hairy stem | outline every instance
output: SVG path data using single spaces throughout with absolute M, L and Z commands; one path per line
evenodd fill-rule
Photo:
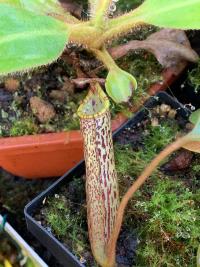
M 115 263 L 116 245 L 117 241 L 120 231 L 122 223 L 125 210 L 129 201 L 132 197 L 135 192 L 139 189 L 160 163 L 163 160 L 172 153 L 191 141 L 188 135 L 177 140 L 168 146 L 153 159 L 151 163 L 147 166 L 143 172 L 137 179 L 135 182 L 129 189 L 122 199 L 118 209 L 117 214 L 116 222 L 114 226 L 113 231 L 106 250 L 107 251 L 108 265 L 109 267 L 113 267 Z
M 93 25 L 92 27 L 91 24 L 88 20 L 88 22 L 83 22 L 76 24 L 72 24 L 69 26 L 70 32 L 69 41 L 78 44 L 80 44 L 86 47 L 87 49 L 98 48 L 98 44 L 97 47 L 93 44 L 95 39 L 97 39 L 102 33 L 100 29 L 96 29 Z
M 112 135 L 110 114 L 109 109 L 109 101 L 99 85 L 97 84 L 93 86 L 85 100 L 78 110 L 78 114 L 80 118 L 82 135 L 84 139 L 84 152 L 86 168 L 86 187 L 87 209 L 88 224 L 89 236 L 93 254 L 98 263 L 102 266 L 107 266 L 106 248 L 115 224 L 116 214 L 118 207 L 119 201 L 118 184 L 115 168 Z
M 112 70 L 117 69 L 119 68 L 111 56 L 105 48 L 104 48 L 101 50 L 94 49 L 92 50 L 93 52 L 100 61 L 102 61 L 109 71 Z
M 107 21 L 106 28 L 104 32 L 99 39 L 96 40 L 96 42 L 95 46 L 97 46 L 97 42 L 99 46 L 101 46 L 111 39 L 116 38 L 120 35 L 124 35 L 132 29 L 138 26 L 138 25 L 142 25 L 144 24 L 143 19 L 139 14 L 140 10 L 141 9 L 137 8 L 132 11 L 124 15 L 116 17 L 117 18 L 110 19 Z
M 94 2 L 91 7 L 93 8 L 91 10 L 92 20 L 95 26 L 98 27 L 102 28 L 102 26 L 106 23 L 104 23 L 105 21 L 108 17 L 108 13 L 109 7 L 112 2 L 112 0 L 96 0 L 92 1 Z

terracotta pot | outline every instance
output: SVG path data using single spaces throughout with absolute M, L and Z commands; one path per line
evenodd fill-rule
M 29 136 L 0 138 L 0 166 L 9 172 L 15 175 L 31 179 L 35 178 L 60 176 L 70 169 L 82 159 L 83 159 L 82 138 L 79 130 L 75 131 L 72 131 L 57 133 L 33 135 Z M 176 79 L 178 75 L 174 75 L 171 70 L 166 70 L 163 72 L 164 82 L 152 85 L 149 90 L 149 94 L 152 95 L 159 91 L 164 90 Z M 123 114 L 119 114 L 113 121 L 112 127 L 114 131 L 121 126 L 127 119 Z M 182 66 L 179 73 L 180 74 L 186 66 Z M 143 99 L 144 102 L 147 99 Z

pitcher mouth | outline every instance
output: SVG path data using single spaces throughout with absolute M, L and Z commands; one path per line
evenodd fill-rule
M 88 93 L 88 94 L 78 109 L 77 113 L 80 118 L 86 119 L 90 119 L 95 118 L 101 115 L 106 112 L 109 108 L 110 103 L 108 98 L 101 87 L 97 82 L 95 85 L 91 85 L 91 87 Z

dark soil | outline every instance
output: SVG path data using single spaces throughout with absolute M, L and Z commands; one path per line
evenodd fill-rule
M 75 90 L 74 86 L 69 82 L 69 77 L 73 78 L 75 76 L 71 67 L 63 61 L 61 59 L 59 62 L 52 65 L 47 68 L 43 68 L 33 73 L 21 76 L 16 78 L 20 83 L 19 88 L 14 92 L 10 92 L 5 88 L 5 83 L 1 83 L 0 86 L 1 132 L 1 136 L 15 136 L 27 134 L 53 132 L 65 130 L 79 129 L 79 124 L 78 119 L 75 113 L 80 102 L 86 94 L 86 91 L 80 90 Z M 36 116 L 35 117 L 30 107 L 30 100 L 32 96 L 37 96 L 48 103 L 52 104 L 55 110 L 56 116 L 48 121 L 43 123 L 40 122 Z M 56 95 L 56 93 L 61 95 L 60 97 Z M 52 93 L 53 90 L 54 96 Z
M 76 74 L 74 70 L 77 66 L 72 64 L 78 64 L 70 62 L 71 58 L 64 55 L 58 62 L 33 72 L 12 78 L 0 79 L 0 136 L 18 136 L 42 133 L 56 132 L 79 129 L 79 121 L 76 113 L 79 105 L 86 95 L 88 87 L 87 85 L 82 88 L 77 88 L 71 81 L 71 79 L 83 77 L 87 77 L 87 72 L 89 67 L 82 66 L 82 69 L 86 68 L 87 70 L 81 71 L 78 69 Z M 135 93 L 129 105 L 116 105 L 111 100 L 111 112 L 113 117 L 119 112 L 123 112 L 127 115 L 131 103 L 137 104 L 144 95 L 151 84 L 162 81 L 161 74 L 162 69 L 156 61 L 154 57 L 146 53 L 141 52 L 139 53 L 133 53 L 119 61 L 119 65 L 124 69 L 128 71 L 136 77 L 138 82 L 138 89 Z M 42 110 L 43 106 L 39 108 L 35 107 L 31 107 L 30 103 L 34 96 L 51 105 L 56 115 L 47 117 L 44 122 L 39 116 L 34 113 Z M 87 60 L 92 55 L 85 54 L 85 50 L 75 49 L 80 62 Z M 98 75 L 104 78 L 107 72 L 103 72 Z M 73 49 L 68 53 L 73 55 Z M 146 34 L 151 31 L 146 30 Z M 147 60 L 150 64 L 145 64 Z
M 185 131 L 186 120 L 178 116 L 173 119 L 168 117 L 169 115 L 168 111 L 162 111 L 158 105 L 154 110 L 149 110 L 149 116 L 135 127 L 126 128 L 122 133 L 117 136 L 115 145 L 116 161 L 121 193 L 122 195 L 132 183 L 137 176 L 151 159 L 166 145 L 174 139 L 178 131 Z M 75 254 L 82 263 L 89 267 L 93 267 L 97 266 L 92 256 L 88 240 L 84 183 L 85 177 L 80 178 L 76 177 L 73 181 L 68 183 L 66 187 L 61 188 L 55 195 L 45 199 L 40 210 L 37 210 L 33 217 L 48 231 L 57 237 L 59 241 L 63 243 L 67 248 Z M 118 242 L 117 249 L 117 260 L 118 266 L 134 266 L 143 267 L 148 265 L 139 265 L 136 261 L 136 256 L 138 244 L 138 228 L 147 218 L 134 207 L 135 203 L 133 199 L 128 207 L 124 222 Z M 195 155 L 187 165 L 182 165 L 181 169 L 177 169 L 162 175 L 166 178 L 178 180 L 180 179 L 193 190 L 197 186 L 194 182 L 194 173 L 191 169 L 194 163 L 198 165 L 199 159 Z M 120 153 L 124 150 L 128 149 L 128 147 L 132 149 L 134 153 L 139 155 L 145 153 L 145 161 L 140 159 L 136 163 L 135 168 L 130 166 L 131 158 L 123 159 L 120 159 Z M 149 199 L 152 193 L 147 191 L 152 185 L 150 180 L 142 191 L 144 198 Z M 148 141 L 149 148 L 145 146 L 144 139 Z

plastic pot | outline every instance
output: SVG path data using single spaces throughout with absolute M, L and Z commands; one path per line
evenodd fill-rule
M 83 267 L 84 265 L 80 263 L 76 257 L 54 236 L 50 233 L 34 219 L 33 214 L 35 214 L 35 210 L 38 210 L 46 197 L 53 195 L 59 192 L 59 188 L 66 185 L 70 181 L 76 177 L 79 177 L 85 174 L 85 170 L 84 161 L 81 161 L 78 165 L 68 172 L 54 183 L 46 190 L 39 195 L 26 206 L 24 210 L 26 219 L 27 225 L 28 230 L 52 253 L 63 266 L 78 267 Z M 145 108 L 140 111 L 131 119 L 123 126 L 114 133 L 114 140 L 117 135 L 126 128 L 136 125 L 144 119 L 148 114 L 147 108 L 151 108 L 156 105 L 160 103 L 165 103 L 176 109 L 179 115 L 185 118 L 189 116 L 190 112 L 186 109 L 178 102 L 176 101 L 166 93 L 162 92 L 153 97 L 145 104 Z
M 48 266 L 38 255 L 22 238 L 7 221 L 4 226 L 4 231 L 2 232 L 5 232 L 13 242 L 14 243 L 21 249 L 23 256 L 29 258 L 34 265 L 32 266 L 37 267 L 48 267 Z M 3 218 L 0 214 L 0 224 L 1 226 L 3 222 Z
M 1 138 L 0 141 L 0 166 L 14 175 L 31 179 L 36 178 L 60 176 L 77 164 L 83 158 L 82 139 L 80 131 L 69 131 L 67 132 L 33 135 L 29 136 Z M 149 95 L 153 95 L 160 91 L 167 89 L 174 81 L 178 76 L 173 73 L 169 68 L 163 72 L 163 82 L 152 85 L 149 91 Z M 124 115 L 120 114 L 113 120 L 113 130 L 115 130 L 128 120 Z M 181 74 L 186 65 L 186 63 L 179 71 L 179 75 Z

